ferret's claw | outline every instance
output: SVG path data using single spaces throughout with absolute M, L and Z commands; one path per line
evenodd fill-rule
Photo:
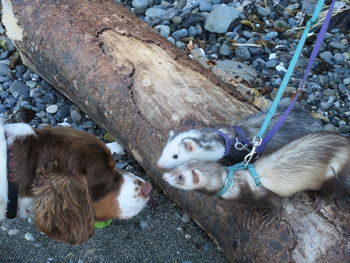
M 326 203 L 326 201 L 319 196 L 317 196 L 313 206 L 313 210 L 316 212 L 319 212 Z

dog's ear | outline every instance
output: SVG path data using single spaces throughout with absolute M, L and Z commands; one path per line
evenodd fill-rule
M 81 175 L 66 174 L 53 171 L 48 171 L 45 169 L 37 169 L 36 174 L 36 178 L 33 184 L 32 192 L 34 196 L 35 206 L 36 211 L 35 216 L 35 222 L 38 229 L 46 234 L 51 238 L 71 244 L 80 244 L 90 239 L 94 231 L 94 225 L 95 215 L 88 189 L 88 184 L 86 178 Z

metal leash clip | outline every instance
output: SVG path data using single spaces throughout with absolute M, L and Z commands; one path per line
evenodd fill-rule
M 250 151 L 248 147 L 244 144 L 239 141 L 237 137 L 236 138 L 235 137 L 236 141 L 234 145 L 234 148 L 239 151 L 244 151 L 242 150 L 249 151 Z
M 255 136 L 253 139 L 252 144 L 253 146 L 251 151 L 245 156 L 244 161 L 244 165 L 247 166 L 249 164 L 256 152 L 256 148 L 262 143 L 262 138 L 258 136 Z

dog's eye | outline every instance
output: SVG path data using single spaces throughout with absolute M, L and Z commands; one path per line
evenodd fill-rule
M 178 157 L 178 155 L 176 154 L 172 156 L 174 157 L 172 158 L 177 159 Z

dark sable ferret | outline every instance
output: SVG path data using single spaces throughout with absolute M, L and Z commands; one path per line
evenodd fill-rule
M 167 169 L 171 169 L 186 162 L 193 160 L 204 161 L 219 161 L 225 165 L 230 165 L 241 162 L 248 151 L 241 151 L 237 150 L 232 146 L 228 155 L 224 157 L 225 149 L 225 141 L 222 136 L 217 133 L 217 129 L 205 128 L 203 129 L 194 129 L 182 132 L 175 135 L 174 132 L 170 132 L 169 139 L 157 163 L 158 167 Z M 266 146 L 263 154 L 268 154 L 292 140 L 311 132 L 323 130 L 320 121 L 314 118 L 301 105 L 296 105 L 279 130 L 272 139 Z M 250 116 L 239 121 L 236 125 L 240 127 L 245 133 L 250 142 L 258 132 L 266 116 L 266 111 L 255 115 Z M 281 102 L 267 130 L 271 129 L 274 124 L 289 105 L 289 98 Z M 227 126 L 216 127 L 218 129 L 232 138 L 237 136 L 236 132 L 231 127 Z
M 252 178 L 248 170 L 240 170 L 235 172 L 233 187 L 228 190 L 221 198 L 226 199 L 235 200 L 238 204 L 249 207 L 270 209 L 272 213 L 269 215 L 277 215 L 282 206 L 282 197 L 288 197 L 299 192 L 307 190 L 321 190 L 321 195 L 317 199 L 315 205 L 318 210 L 320 206 L 321 197 L 331 196 L 335 186 L 337 193 L 340 192 L 340 188 L 346 186 L 345 180 L 349 178 L 350 166 L 350 139 L 334 132 L 315 132 L 303 136 L 289 143 L 273 153 L 259 158 L 255 163 L 255 168 L 257 173 L 261 179 L 263 187 L 256 187 L 253 183 Z M 222 188 L 227 177 L 228 172 L 221 164 L 214 162 L 209 162 L 191 161 L 180 166 L 164 174 L 163 179 L 173 186 L 180 189 L 187 190 L 196 190 L 208 192 L 212 194 L 219 192 Z

